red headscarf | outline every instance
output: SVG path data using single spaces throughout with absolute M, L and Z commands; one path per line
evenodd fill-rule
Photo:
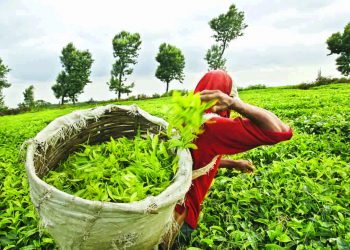
M 232 81 L 231 77 L 227 74 L 227 72 L 220 70 L 212 70 L 214 71 L 210 71 L 204 75 L 197 85 L 194 91 L 194 93 L 200 92 L 204 90 L 219 90 L 228 95 L 232 94 L 231 93 L 232 85 Z M 222 111 L 217 113 L 217 114 L 223 117 L 228 117 L 230 116 L 230 112 L 229 110 L 226 110 Z M 211 111 L 206 109 L 205 113 L 210 113 Z

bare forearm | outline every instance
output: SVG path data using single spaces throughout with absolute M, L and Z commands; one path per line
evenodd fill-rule
M 270 112 L 264 109 L 245 103 L 237 97 L 231 97 L 218 90 L 205 90 L 201 92 L 201 97 L 202 101 L 209 101 L 214 99 L 218 100 L 216 104 L 212 107 L 212 111 L 215 112 L 227 109 L 231 109 L 248 118 L 258 126 L 263 129 L 271 131 L 282 132 L 286 132 L 290 130 L 289 126 L 283 123 L 277 116 Z
M 271 131 L 281 132 L 285 132 L 289 130 L 289 126 L 284 123 L 274 114 L 262 108 L 258 107 L 245 103 L 241 100 L 238 98 L 234 98 L 233 102 L 232 103 L 229 108 L 237 112 L 243 116 L 248 118 L 258 126 L 263 129 Z
M 236 161 L 232 160 L 225 159 L 221 159 L 220 162 L 219 167 L 222 168 L 226 168 L 231 169 L 236 167 Z
M 254 172 L 255 169 L 253 165 L 250 161 L 246 160 L 237 160 L 225 159 L 221 159 L 219 166 L 220 168 L 235 169 L 240 171 L 243 172 L 249 173 Z

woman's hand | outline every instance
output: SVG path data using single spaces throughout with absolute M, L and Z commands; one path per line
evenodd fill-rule
M 250 161 L 246 160 L 237 160 L 225 159 L 221 159 L 219 167 L 223 168 L 234 169 L 241 171 L 243 173 L 252 173 L 255 171 L 255 167 L 254 166 Z
M 200 96 L 202 101 L 207 102 L 212 101 L 210 100 L 216 99 L 217 101 L 214 106 L 211 107 L 212 112 L 218 112 L 229 109 L 232 104 L 234 103 L 235 99 L 239 99 L 238 96 L 236 96 L 232 97 L 224 93 L 219 90 L 204 90 L 200 92 Z

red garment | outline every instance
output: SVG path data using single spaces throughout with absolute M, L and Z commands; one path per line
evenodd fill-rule
M 193 170 L 198 169 L 203 167 L 210 163 L 215 156 L 225 154 L 236 154 L 256 147 L 262 145 L 274 144 L 284 140 L 290 139 L 292 135 L 292 130 L 285 132 L 280 132 L 264 131 L 247 119 L 238 118 L 234 119 L 229 119 L 230 113 L 229 109 L 218 113 L 221 117 L 213 118 L 204 125 L 204 132 L 193 142 L 199 148 L 191 151 L 193 162 Z M 185 205 L 188 209 L 188 214 L 184 221 L 194 229 L 197 227 L 197 222 L 200 210 L 200 206 L 207 192 L 218 169 L 221 157 L 219 157 L 212 170 L 208 173 L 192 181 L 191 187 L 185 197 Z M 205 90 L 219 90 L 229 95 L 232 88 L 232 79 L 225 71 L 217 70 L 206 73 L 195 88 L 195 93 Z M 181 214 L 185 211 L 185 206 L 176 205 L 176 211 Z M 210 113 L 210 110 L 205 111 Z
M 280 132 L 266 131 L 261 129 L 248 119 L 237 118 L 233 119 L 220 117 L 216 117 L 204 124 L 204 131 L 194 142 L 197 146 L 199 148 L 191 152 L 193 160 L 193 169 L 198 169 L 207 165 L 216 155 L 229 154 L 235 154 L 246 151 L 261 145 L 271 145 L 291 138 L 292 134 L 292 130 L 285 132 Z M 197 227 L 197 222 L 200 210 L 200 206 L 207 192 L 218 169 L 221 157 L 219 157 L 213 169 L 208 173 L 192 181 L 191 187 L 185 197 L 185 201 L 184 205 L 188 208 L 188 214 L 184 221 L 194 229 Z M 184 212 L 185 207 L 177 204 L 176 211 L 181 214 Z

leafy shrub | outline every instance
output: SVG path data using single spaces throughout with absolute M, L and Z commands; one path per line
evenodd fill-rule
M 155 92 L 152 96 L 152 98 L 160 98 L 162 96 L 160 94 L 156 93 Z
M 31 108 L 27 107 L 28 106 L 22 105 L 20 104 L 18 108 L 9 108 L 2 111 L 0 111 L 0 116 L 7 115 L 15 115 L 26 112 L 31 111 Z
M 298 157 L 266 165 L 259 165 L 259 170 L 256 174 L 238 176 L 227 171 L 222 171 L 220 176 L 216 178 L 214 186 L 204 204 L 199 228 L 192 236 L 193 245 L 205 249 L 213 248 L 224 249 L 324 249 L 347 249 L 350 245 L 350 236 L 346 232 L 350 231 L 349 208 L 350 204 L 346 196 L 350 194 L 348 176 L 350 171 L 345 162 L 336 157 L 321 154 L 319 159 L 306 160 Z
M 259 89 L 263 89 L 267 88 L 265 85 L 261 84 L 257 84 L 255 85 L 250 85 L 246 87 L 239 87 L 237 88 L 239 92 L 240 91 L 249 90 Z
M 189 91 L 184 89 L 182 90 L 171 90 L 167 93 L 162 94 L 161 97 L 165 97 L 172 96 L 174 92 L 177 92 L 181 94 L 181 95 L 185 95 L 189 93 Z
M 138 94 L 137 97 L 138 100 L 142 100 L 150 98 L 145 94 Z
M 90 104 L 98 103 L 92 98 L 91 98 L 85 103 Z
M 328 77 L 318 76 L 315 81 L 308 83 L 302 83 L 294 86 L 294 88 L 303 89 L 309 89 L 313 87 L 325 85 L 339 83 L 350 83 L 350 78 L 346 78 L 344 77 L 340 78 L 336 78 Z
M 133 100 L 131 101 L 136 100 L 137 100 L 137 97 L 135 96 L 131 96 L 126 99 L 127 100 Z

